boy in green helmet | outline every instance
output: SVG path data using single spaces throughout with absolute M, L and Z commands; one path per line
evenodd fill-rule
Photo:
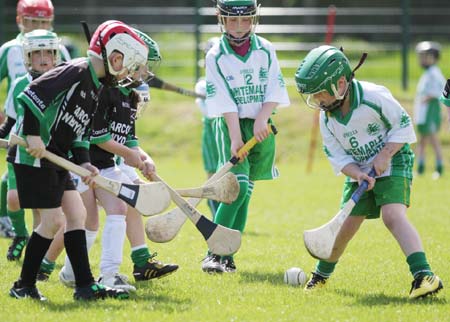
M 347 176 L 344 186 L 341 207 L 345 204 L 359 184 L 365 180 L 369 182 L 368 188 L 343 224 L 336 239 L 330 259 L 319 261 L 305 289 L 312 290 L 325 285 L 349 242 L 358 230 L 365 218 L 379 218 L 380 212 L 384 223 L 399 244 L 406 257 L 413 279 L 409 297 L 413 299 L 430 295 L 439 291 L 443 287 L 442 282 L 432 271 L 425 255 L 421 240 L 416 230 L 407 218 L 406 211 L 410 203 L 410 193 L 414 155 L 409 145 L 415 142 L 416 138 L 410 117 L 399 103 L 385 87 L 354 79 L 354 71 L 364 62 L 365 54 L 357 67 L 352 71 L 348 60 L 342 51 L 330 46 L 321 46 L 310 51 L 301 63 L 295 75 L 297 88 L 308 106 L 320 109 L 320 128 L 323 140 L 324 150 L 336 174 L 342 173 Z M 367 174 L 373 167 L 377 178 L 371 177 Z

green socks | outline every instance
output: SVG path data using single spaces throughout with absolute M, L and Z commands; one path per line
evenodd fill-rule
M 26 227 L 25 218 L 25 212 L 22 208 L 18 211 L 14 212 L 8 211 L 7 213 L 10 219 L 11 219 L 12 225 L 16 234 L 16 236 L 21 237 L 28 237 L 29 235 Z
M 239 174 L 237 177 L 239 183 L 240 189 L 239 194 L 237 198 L 233 203 L 229 204 L 221 203 L 215 215 L 214 222 L 221 225 L 225 227 L 231 228 L 234 224 L 239 211 L 241 207 L 245 202 L 247 198 L 247 194 L 249 185 L 248 178 L 246 175 Z
M 42 261 L 40 266 L 40 270 L 48 274 L 51 274 L 53 271 L 55 267 L 56 263 L 51 261 L 44 257 L 43 261 Z
M 426 258 L 426 256 L 424 252 L 416 252 L 409 255 L 406 260 L 409 266 L 410 271 L 414 278 L 415 278 L 421 275 L 429 275 L 429 276 L 433 275 L 431 268 Z
M 4 217 L 7 216 L 7 189 L 8 191 L 7 184 L 7 173 L 6 173 L 2 176 L 1 180 L 0 191 L 0 217 Z
M 329 278 L 333 272 L 337 263 L 338 262 L 332 263 L 321 260 L 320 259 L 317 263 L 315 271 L 317 274 L 325 278 Z
M 148 248 L 147 247 L 141 248 L 133 250 L 132 249 L 131 258 L 134 264 L 135 265 L 140 268 L 145 266 L 145 265 L 150 257 L 151 259 L 151 255 Z

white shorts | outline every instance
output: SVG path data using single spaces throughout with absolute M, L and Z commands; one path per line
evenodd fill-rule
M 128 165 L 123 162 L 121 162 L 118 166 L 119 168 L 132 182 L 133 183 L 140 178 L 137 172 L 136 173 L 136 168 L 132 167 Z
M 118 166 L 102 169 L 99 172 L 100 175 L 106 178 L 110 179 L 124 183 L 132 184 L 134 180 L 131 180 L 127 173 L 126 173 Z M 75 174 L 71 173 L 74 182 L 77 190 L 80 194 L 88 190 L 90 188 L 82 181 L 81 177 Z M 135 169 L 130 167 L 133 171 Z M 136 172 L 133 173 L 137 176 Z

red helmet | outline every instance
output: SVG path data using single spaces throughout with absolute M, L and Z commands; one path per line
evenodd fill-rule
M 140 38 L 133 29 L 124 23 L 116 20 L 110 20 L 101 24 L 96 30 L 93 35 L 89 45 L 88 54 L 95 57 L 108 61 L 108 70 L 111 75 L 117 75 L 123 73 L 124 69 L 127 69 L 129 73 L 133 73 L 141 65 L 146 65 L 148 54 L 148 47 Z M 123 69 L 120 71 L 114 71 L 108 59 L 107 59 L 115 50 L 123 54 Z M 102 52 L 102 44 L 105 51 L 105 58 Z
M 17 4 L 17 16 L 24 16 L 28 17 L 45 19 L 49 19 L 53 20 L 54 12 L 54 8 L 52 2 L 49 0 L 19 0 Z

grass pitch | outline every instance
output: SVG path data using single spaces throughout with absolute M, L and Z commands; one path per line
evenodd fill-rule
M 407 300 L 411 279 L 404 255 L 380 220 L 367 221 L 350 244 L 325 289 L 306 295 L 301 288 L 289 287 L 283 283 L 283 275 L 286 269 L 297 265 L 310 275 L 316 261 L 309 256 L 303 245 L 302 232 L 326 222 L 337 212 L 344 178 L 335 176 L 320 149 L 320 137 L 316 148 L 312 173 L 305 173 L 313 112 L 305 107 L 293 87 L 289 87 L 292 106 L 273 117 L 279 129 L 277 158 L 281 176 L 277 181 L 256 183 L 242 246 L 235 258 L 239 272 L 229 275 L 209 275 L 202 272 L 200 266 L 206 251 L 206 243 L 188 220 L 177 238 L 166 244 L 148 243 L 152 252 L 157 251 L 162 262 L 177 262 L 181 267 L 176 273 L 164 279 L 136 284 L 137 293 L 128 301 L 111 300 L 89 303 L 73 302 L 72 291 L 59 284 L 57 274 L 63 263 L 63 257 L 58 258 L 56 270 L 47 283 L 39 283 L 38 287 L 49 299 L 49 303 L 36 303 L 30 300 L 18 301 L 8 296 L 8 290 L 19 275 L 22 261 L 15 263 L 7 262 L 5 254 L 10 241 L 0 238 L 0 321 L 135 321 L 449 321 L 450 242 L 448 236 L 450 220 L 447 202 L 450 182 L 450 173 L 435 181 L 431 180 L 432 152 L 428 151 L 428 168 L 425 175 L 413 180 L 412 205 L 408 212 L 410 218 L 420 233 L 429 260 L 433 269 L 444 281 L 444 289 L 434 298 L 411 302 Z M 153 90 L 151 107 L 138 122 L 138 134 L 143 148 L 152 154 L 161 177 L 175 187 L 199 186 L 206 180 L 200 158 L 201 115 L 193 100 L 176 94 Z M 392 70 L 392 64 L 384 64 L 389 59 L 370 56 L 366 71 L 361 67 L 361 78 L 383 83 L 384 75 L 399 75 L 398 69 Z M 411 112 L 414 89 L 401 93 L 398 81 L 389 80 L 388 85 L 406 108 Z M 99 275 L 100 243 L 101 231 L 89 256 L 95 277 Z M 448 124 L 444 124 L 441 134 L 447 172 L 450 167 Z M 127 242 L 121 272 L 131 277 L 132 267 L 129 247 Z M 172 82 L 177 83 L 177 74 L 162 74 Z M 202 213 L 210 215 L 204 201 L 199 208 Z M 293 70 L 285 70 L 285 78 L 292 81 Z M 31 214 L 27 213 L 28 222 L 31 228 Z M 5 162 L 0 162 L 0 169 L 5 169 Z M 369 72 L 372 66 L 376 66 L 373 75 Z M 4 96 L 4 83 L 0 95 Z M 179 84 L 192 87 L 194 84 Z M 4 152 L 0 156 L 4 161 Z

